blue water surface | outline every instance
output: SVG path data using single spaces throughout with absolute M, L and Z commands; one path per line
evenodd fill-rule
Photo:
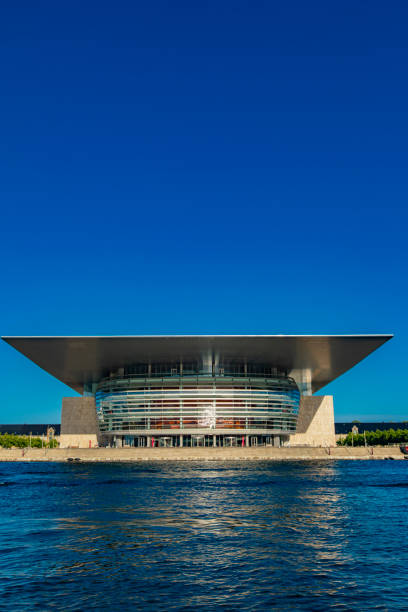
M 98 464 L 0 463 L 0 610 L 194 610 L 408 610 L 408 550 L 407 541 L 408 461 L 337 461 L 329 462 L 242 462 Z

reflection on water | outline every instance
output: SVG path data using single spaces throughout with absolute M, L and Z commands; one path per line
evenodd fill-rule
M 73 610 L 126 608 L 183 609 L 233 609 L 326 610 L 331 608 L 400 610 L 408 606 L 405 571 L 408 554 L 401 544 L 407 533 L 406 503 L 407 467 L 404 462 L 320 462 L 190 464 L 176 463 L 158 464 L 95 465 L 9 464 L 0 465 L 0 549 L 3 557 L 0 566 L 1 604 L 14 610 L 43 609 Z

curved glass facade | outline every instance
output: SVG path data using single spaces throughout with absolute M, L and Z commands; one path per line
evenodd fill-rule
M 181 374 L 177 369 L 166 371 L 164 375 L 150 373 L 149 378 L 136 373 L 117 375 L 102 380 L 94 389 L 101 433 L 171 435 L 176 434 L 213 433 L 242 433 L 269 432 L 288 435 L 295 432 L 300 398 L 299 390 L 294 380 L 286 376 L 265 376 L 265 372 L 252 373 L 248 376 L 227 376 L 220 367 L 217 374 L 186 375 L 185 371 Z

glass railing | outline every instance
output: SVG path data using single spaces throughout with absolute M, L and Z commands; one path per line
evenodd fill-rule
M 215 378 L 219 379 L 228 378 L 246 379 L 255 378 L 261 378 L 277 380 L 285 380 L 290 377 L 283 376 L 285 375 L 279 376 L 266 372 L 252 372 L 242 373 L 234 371 L 229 371 L 225 370 L 224 373 L 207 371 L 192 372 L 188 372 L 184 371 L 175 373 L 171 371 L 138 373 L 130 374 L 132 373 L 116 376 L 111 376 L 103 377 L 98 384 L 110 381 L 136 379 L 136 380 L 145 379 L 158 379 L 197 378 L 202 379 L 203 377 L 212 379 Z

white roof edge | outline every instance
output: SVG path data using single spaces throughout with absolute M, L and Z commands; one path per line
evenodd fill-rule
M 93 338 L 98 339 L 121 338 L 356 338 L 361 337 L 365 338 L 374 337 L 386 337 L 390 338 L 394 337 L 394 333 L 370 333 L 368 334 L 191 334 L 157 335 L 152 334 L 130 335 L 86 335 L 38 336 L 1 336 L 2 340 L 19 338 L 30 339 L 84 339 Z

